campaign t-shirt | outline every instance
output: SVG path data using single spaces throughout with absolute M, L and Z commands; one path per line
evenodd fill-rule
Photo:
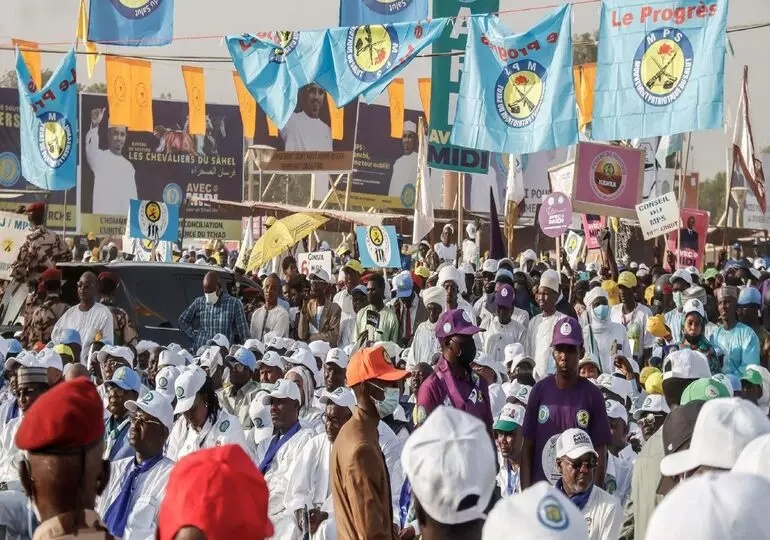
M 568 389 L 559 389 L 555 380 L 555 375 L 551 375 L 536 383 L 530 394 L 524 421 L 523 436 L 535 442 L 531 480 L 532 484 L 544 479 L 555 485 L 560 476 L 556 464 L 556 441 L 562 432 L 571 428 L 580 428 L 588 433 L 595 447 L 609 444 L 611 437 L 610 429 L 603 397 L 599 388 L 585 378 L 580 378 Z

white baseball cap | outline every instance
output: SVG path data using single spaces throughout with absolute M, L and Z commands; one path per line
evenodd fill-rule
M 345 369 L 349 362 L 349 357 L 345 350 L 340 348 L 333 348 L 328 351 L 325 360 L 326 364 L 330 363 L 334 364 L 343 369 Z
M 660 394 L 651 394 L 646 397 L 641 407 L 635 411 L 633 415 L 634 419 L 638 420 L 649 413 L 670 413 L 670 409 L 665 399 L 665 396 Z
M 260 341 L 256 339 L 248 339 L 244 342 L 243 346 L 248 349 L 253 351 L 257 351 L 264 356 L 265 350 L 265 345 Z
M 523 346 L 519 343 L 513 343 L 505 346 L 504 351 L 504 365 L 510 370 L 515 369 L 516 366 L 523 361 L 530 363 L 534 367 L 535 363 L 533 359 L 525 354 Z
M 532 388 L 531 386 L 527 385 L 520 384 L 513 397 L 520 401 L 526 405 L 528 405 L 528 401 Z
M 610 399 L 605 401 L 606 411 L 608 418 L 621 419 L 628 425 L 628 413 L 624 406 L 614 400 Z
M 351 410 L 355 407 L 357 402 L 353 391 L 346 387 L 339 387 L 332 392 L 324 390 L 319 399 L 319 401 L 323 406 L 331 402 L 339 406 L 350 408 Z
M 262 365 L 273 367 L 277 367 L 283 370 L 285 368 L 284 363 L 279 354 L 275 351 L 266 351 L 263 356 L 257 363 L 257 369 Z
M 202 367 L 211 368 L 215 368 L 218 366 L 224 366 L 224 361 L 219 346 L 213 345 L 215 346 L 210 346 L 201 354 L 199 364 Z
M 520 493 L 501 499 L 491 511 L 483 527 L 482 540 L 497 540 L 511 537 L 514 530 L 516 540 L 589 540 L 583 514 L 563 493 L 545 481 L 540 481 Z
M 498 261 L 494 259 L 486 259 L 482 265 L 482 272 L 495 274 L 498 269 Z
M 676 486 L 657 506 L 648 524 L 645 538 L 659 540 L 676 540 L 687 538 L 702 540 L 757 540 L 770 538 L 770 522 L 767 518 L 770 507 L 767 496 L 770 491 L 770 481 L 760 476 L 743 473 L 732 473 L 709 472 L 688 479 Z
M 142 354 L 146 352 L 151 351 L 159 346 L 159 344 L 155 342 L 147 340 L 140 340 L 136 346 L 137 355 Z
M 703 466 L 730 470 L 734 465 L 739 455 L 750 441 L 762 435 L 770 433 L 770 421 L 755 404 L 741 398 L 718 398 L 705 402 L 696 420 L 689 448 L 663 457 L 660 466 L 661 474 L 665 476 L 675 476 Z
M 155 380 L 155 390 L 162 395 L 172 404 L 175 397 L 175 384 L 180 374 L 180 369 L 174 366 L 165 366 L 158 371 Z
M 331 278 L 327 271 L 321 268 L 317 268 L 316 270 L 311 273 L 307 278 L 311 281 L 321 281 L 327 284 L 331 283 Z
M 707 378 L 711 377 L 711 373 L 706 356 L 699 352 L 688 348 L 682 350 L 676 351 L 669 354 L 664 361 L 663 368 L 663 379 L 675 378 L 692 379 Z
M 556 445 L 556 458 L 566 457 L 572 459 L 576 459 L 588 453 L 591 453 L 598 457 L 590 437 L 586 432 L 578 428 L 572 428 L 564 431 L 557 440 Z
M 479 351 L 473 361 L 477 365 L 490 368 L 496 373 L 496 382 L 500 382 L 504 381 L 506 375 L 505 366 L 501 363 L 492 359 L 490 356 L 483 352 Z
M 132 400 L 126 401 L 125 407 L 129 412 L 134 413 L 141 410 L 160 421 L 170 432 L 174 423 L 174 412 L 168 399 L 161 394 L 155 391 L 150 391 L 136 401 Z
M 106 360 L 107 356 L 124 359 L 128 363 L 130 367 L 134 368 L 134 354 L 128 347 L 122 346 L 105 345 L 103 348 L 98 351 L 97 356 L 98 363 L 102 363 Z
M 548 269 L 543 272 L 540 278 L 539 287 L 545 287 L 554 291 L 558 293 L 560 290 L 560 279 L 559 275 L 556 270 Z
M 63 362 L 61 356 L 55 351 L 53 349 L 45 348 L 38 353 L 36 365 L 40 367 L 57 369 L 59 372 L 63 371 Z
M 766 434 L 758 437 L 748 443 L 737 459 L 732 469 L 733 472 L 739 472 L 759 475 L 770 480 L 770 434 Z
M 702 318 L 706 319 L 706 314 L 705 309 L 702 302 L 698 299 L 691 299 L 684 304 L 682 313 L 686 316 L 687 314 L 695 312 L 699 314 Z
M 259 391 L 250 404 L 248 413 L 254 427 L 254 442 L 257 444 L 272 437 L 273 431 L 273 425 L 270 413 L 270 405 L 263 403 L 261 396 L 267 395 L 265 391 Z
M 295 382 L 285 379 L 278 379 L 275 384 L 274 388 L 267 394 L 261 394 L 262 404 L 270 404 L 271 398 L 282 399 L 291 399 L 298 402 L 301 402 L 301 397 L 299 387 Z
M 627 380 L 611 374 L 603 373 L 597 379 L 598 386 L 607 390 L 617 395 L 625 402 L 630 393 L 630 382 Z
M 311 373 L 315 375 L 318 370 L 315 356 L 309 350 L 299 349 L 290 356 L 286 357 L 283 357 L 286 362 L 293 365 L 302 365 L 309 369 Z
M 178 352 L 182 350 L 182 346 L 180 344 L 172 342 L 167 345 L 166 349 L 174 352 Z
M 496 485 L 495 453 L 485 426 L 479 419 L 463 411 L 442 405 L 435 409 L 419 429 L 413 432 L 404 444 L 401 459 L 404 471 L 411 484 L 413 492 L 420 505 L 430 517 L 440 523 L 450 525 L 463 523 L 485 518 L 484 512 L 490 501 Z M 461 503 L 470 496 L 477 497 L 474 505 L 460 509 Z
M 683 269 L 678 269 L 671 275 L 669 279 L 669 283 L 673 284 L 675 280 L 680 279 L 684 280 L 686 282 L 690 285 L 692 285 L 692 275 L 687 270 Z
M 475 239 L 475 238 L 477 231 L 476 225 L 473 223 L 468 223 L 466 226 L 466 234 L 467 232 L 469 238 L 471 239 Z
M 326 341 L 316 340 L 317 341 L 312 341 L 309 345 L 310 352 L 316 357 L 320 358 L 325 359 L 327 355 L 331 348 L 330 344 Z
M 177 399 L 177 403 L 173 414 L 182 414 L 192 408 L 198 391 L 200 391 L 206 380 L 206 373 L 198 366 L 187 366 L 180 374 L 175 382 L 175 395 Z
M 5 361 L 5 370 L 9 370 L 13 368 L 16 364 L 26 367 L 35 367 L 37 363 L 37 356 L 32 352 L 27 351 L 23 351 L 16 356 L 9 358 Z
M 534 250 L 530 249 L 526 249 L 523 253 L 521 257 L 522 258 L 522 262 L 531 261 L 535 261 L 537 260 L 537 256 Z
M 518 404 L 506 403 L 503 407 L 499 416 L 493 425 L 493 429 L 496 430 L 509 432 L 522 427 L 524 422 L 525 414 L 525 410 L 524 406 Z
M 230 345 L 229 339 L 221 333 L 216 333 L 211 339 L 207 341 L 207 345 L 217 345 L 229 349 Z
M 595 366 L 599 372 L 601 377 L 601 367 L 598 361 L 594 357 L 587 353 L 578 363 L 578 369 L 584 365 L 590 364 Z
M 185 365 L 185 361 L 183 356 L 179 352 L 175 351 L 167 350 L 162 350 L 158 357 L 158 367 L 168 366 L 181 367 Z

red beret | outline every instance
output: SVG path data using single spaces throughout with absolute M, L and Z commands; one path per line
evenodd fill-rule
M 117 284 L 121 282 L 117 275 L 112 272 L 102 272 L 98 275 L 97 279 L 101 281 L 102 280 L 110 281 Z
M 41 202 L 36 202 L 28 205 L 27 204 L 26 211 L 28 213 L 45 211 L 45 203 Z
M 203 532 L 207 540 L 231 540 L 235 538 L 265 539 L 273 536 L 274 528 L 268 516 L 268 488 L 263 476 L 243 449 L 237 445 L 226 445 L 194 452 L 182 458 L 172 469 L 158 516 L 157 539 L 162 540 L 173 540 L 180 529 L 186 526 L 196 527 Z
M 40 396 L 25 414 L 15 438 L 16 446 L 21 450 L 32 452 L 50 450 L 75 450 L 87 447 L 101 439 L 104 434 L 103 404 L 95 387 L 85 376 L 74 380 L 60 383 Z
M 414 271 L 409 271 L 410 275 L 414 284 L 416 284 L 419 288 L 423 288 L 424 284 L 424 281 L 422 277 L 417 275 Z
M 55 268 L 51 268 L 44 271 L 41 275 L 41 282 L 54 281 L 62 281 L 62 272 Z

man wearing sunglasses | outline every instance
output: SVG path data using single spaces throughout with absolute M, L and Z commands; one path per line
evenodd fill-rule
M 130 429 L 130 418 L 126 405 L 127 401 L 138 400 L 141 384 L 138 374 L 129 367 L 121 366 L 113 373 L 112 378 L 104 383 L 108 398 L 107 410 L 109 414 L 105 422 L 105 449 L 104 458 L 112 462 L 134 456 L 134 450 L 130 444 L 128 436 Z
M 138 400 L 126 401 L 125 406 L 130 416 L 129 443 L 136 452 L 135 456 L 113 462 L 111 467 L 109 484 L 98 502 L 96 510 L 102 516 L 110 534 L 120 538 L 154 538 L 160 504 L 164 496 L 167 482 L 174 462 L 163 455 L 163 449 L 173 424 L 173 410 L 168 400 L 155 391 L 150 391 Z
M 260 385 L 252 379 L 253 374 L 256 369 L 257 364 L 255 355 L 248 349 L 244 347 L 238 347 L 233 354 L 226 357 L 225 361 L 229 370 L 229 378 L 230 386 L 224 389 L 220 397 L 223 408 L 238 418 L 245 432 L 253 427 L 253 423 L 249 415 L 249 407 L 260 389 Z
M 623 516 L 622 507 L 616 498 L 594 484 L 594 471 L 598 464 L 598 455 L 588 434 L 581 429 L 573 428 L 563 432 L 556 442 L 556 465 L 561 477 L 556 484 L 556 488 L 563 492 L 582 512 L 585 518 L 589 540 L 613 539 L 618 538 Z

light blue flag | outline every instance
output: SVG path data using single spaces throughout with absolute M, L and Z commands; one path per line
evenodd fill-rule
M 356 226 L 356 233 L 358 250 L 360 257 L 360 262 L 364 268 L 401 268 L 401 262 L 400 253 L 397 240 L 397 234 L 394 226 L 389 225 L 387 226 Z
M 332 66 L 325 62 L 315 80 L 331 94 L 338 107 L 342 107 L 362 94 L 369 103 L 384 90 L 387 86 L 416 55 L 440 36 L 449 18 L 440 18 L 427 21 L 420 21 L 382 25 L 367 25 L 329 30 L 327 54 L 331 54 Z
M 592 132 L 594 140 L 610 140 L 651 137 L 718 128 L 723 126 L 723 86 L 728 0 L 711 0 L 704 3 L 700 0 L 603 0 L 602 5 Z
M 422 20 L 428 18 L 428 0 L 340 0 L 340 27 L 357 26 L 367 24 L 387 24 Z
M 19 94 L 20 130 L 22 173 L 27 181 L 45 190 L 60 191 L 75 187 L 77 182 L 78 136 L 78 97 L 75 50 L 71 49 L 64 57 L 45 86 L 38 92 L 20 52 L 17 49 L 16 68 Z
M 173 41 L 174 0 L 90 0 L 89 17 L 88 40 L 92 42 L 130 46 L 160 46 L 169 44 Z
M 179 218 L 179 206 L 167 204 L 163 202 L 131 199 L 128 219 L 129 225 L 129 237 L 141 239 L 168 241 L 172 242 L 178 240 Z
M 254 97 L 259 105 L 280 129 L 284 126 L 294 111 L 297 103 L 297 93 L 300 88 L 312 82 L 319 71 L 319 64 L 327 59 L 332 60 L 324 54 L 326 43 L 326 31 L 291 32 L 287 31 L 273 31 L 227 37 L 227 45 L 235 66 L 243 83 Z M 291 68 L 287 60 L 295 57 L 297 57 Z
M 488 15 L 472 17 L 469 28 L 463 75 L 450 142 L 454 145 L 499 153 L 529 154 L 578 143 L 578 128 L 572 66 L 570 5 L 564 5 L 524 34 L 512 34 L 497 17 Z

